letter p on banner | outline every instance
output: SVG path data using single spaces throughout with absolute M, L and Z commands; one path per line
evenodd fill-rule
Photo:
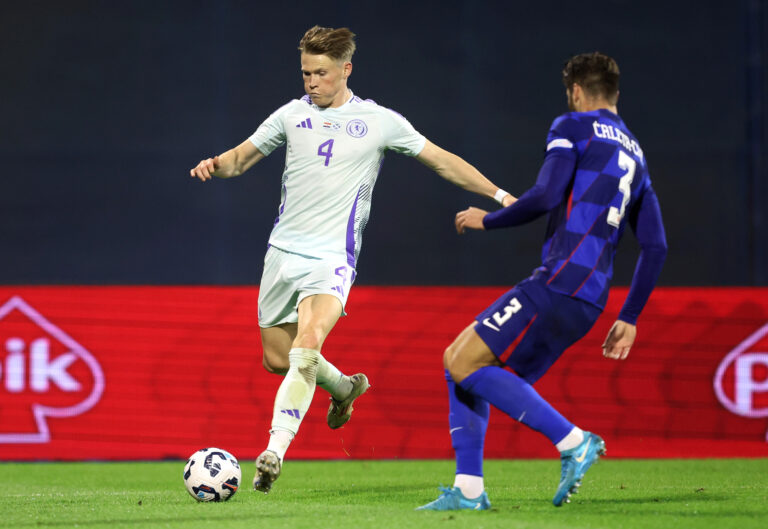
M 721 363 L 716 372 L 713 382 L 715 392 L 718 399 L 723 406 L 733 413 L 744 417 L 753 418 L 768 417 L 768 322 L 728 353 Z M 765 440 L 768 441 L 768 433 Z
M 768 393 L 768 379 L 765 375 L 766 370 L 768 370 L 768 353 L 748 353 L 736 359 L 735 364 L 735 403 L 737 408 L 741 410 L 742 414 L 746 416 L 751 416 L 755 409 L 754 405 L 755 395 L 759 395 Z

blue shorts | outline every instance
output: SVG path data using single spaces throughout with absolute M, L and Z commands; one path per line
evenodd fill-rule
M 581 300 L 552 291 L 534 278 L 522 282 L 507 292 L 476 317 L 477 323 L 474 329 L 499 360 L 531 385 L 541 377 L 566 349 L 587 334 L 601 313 L 599 308 Z

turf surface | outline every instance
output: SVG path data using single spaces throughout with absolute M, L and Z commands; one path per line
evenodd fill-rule
M 253 462 L 244 462 L 243 486 L 228 503 L 197 503 L 185 490 L 181 478 L 183 462 L 111 463 L 1 463 L 0 470 L 5 491 L 0 497 L 0 527 L 25 528 L 83 527 L 88 528 L 209 528 L 385 528 L 603 528 L 768 528 L 768 460 L 603 460 L 589 470 L 581 490 L 571 504 L 556 509 L 550 502 L 559 476 L 559 461 L 522 461 L 494 460 L 486 462 L 486 484 L 493 508 L 485 512 L 416 512 L 412 509 L 437 497 L 437 484 L 452 484 L 453 463 L 448 461 L 400 461 L 288 462 L 273 491 L 267 496 L 250 490 Z

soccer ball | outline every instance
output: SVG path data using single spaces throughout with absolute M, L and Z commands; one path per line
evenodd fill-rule
M 210 447 L 195 452 L 188 460 L 184 468 L 183 478 L 187 491 L 198 501 L 204 502 L 213 501 L 227 501 L 237 492 L 241 479 L 241 471 L 238 461 L 233 455 L 226 451 L 218 448 Z

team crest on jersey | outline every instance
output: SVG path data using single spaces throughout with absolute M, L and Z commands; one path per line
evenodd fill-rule
M 368 132 L 368 128 L 365 122 L 359 119 L 354 119 L 347 123 L 346 131 L 350 136 L 358 138 L 365 136 Z

